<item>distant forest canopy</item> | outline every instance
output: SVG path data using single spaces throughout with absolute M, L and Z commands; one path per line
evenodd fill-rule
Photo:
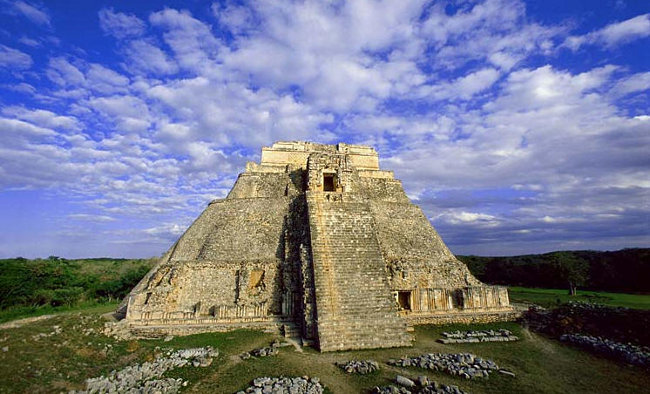
M 486 283 L 528 287 L 555 288 L 568 288 L 570 283 L 577 288 L 600 291 L 650 293 L 650 248 L 631 248 L 612 252 L 592 251 L 561 251 L 542 254 L 500 257 L 456 256 L 467 265 L 470 270 L 477 278 Z
M 48 259 L 35 259 L 31 260 L 23 258 L 0 259 L 0 310 L 22 307 L 27 308 L 73 306 L 83 303 L 99 303 L 121 299 L 134 287 L 153 265 L 157 259 L 122 259 L 104 258 L 69 260 L 51 255 Z

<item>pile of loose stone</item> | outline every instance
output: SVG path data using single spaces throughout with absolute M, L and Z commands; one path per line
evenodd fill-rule
M 465 392 L 454 385 L 449 385 L 439 384 L 434 381 L 430 381 L 426 376 L 420 376 L 414 381 L 408 378 L 398 375 L 396 378 L 397 385 L 393 385 L 381 387 L 375 387 L 372 393 L 383 394 L 409 394 L 413 393 L 434 394 L 443 394 L 447 393 L 452 394 L 465 394 Z
M 279 351 L 278 348 L 286 345 L 277 340 L 276 340 L 271 343 L 271 345 L 269 346 L 255 349 L 249 352 L 242 352 L 239 356 L 242 360 L 246 360 L 252 357 L 262 357 L 273 356 L 277 355 Z
M 264 347 L 256 349 L 255 349 L 249 352 L 244 352 L 239 355 L 239 356 L 242 360 L 246 360 L 252 357 L 261 357 L 274 356 L 278 354 L 278 349 L 273 347 Z
M 379 365 L 376 361 L 372 360 L 352 360 L 345 362 L 337 362 L 336 365 L 343 369 L 346 373 L 353 374 L 351 373 L 362 374 L 368 374 L 379 370 Z
M 468 343 L 491 342 L 502 342 L 517 341 L 519 338 L 513 335 L 511 331 L 504 329 L 500 329 L 498 330 L 463 331 L 445 332 L 441 333 L 445 338 L 438 339 L 438 342 L 446 344 L 455 343 Z
M 319 379 L 315 377 L 309 378 L 307 375 L 302 377 L 277 377 L 273 378 L 269 377 L 262 377 L 254 379 L 252 385 L 244 390 L 237 393 L 238 394 L 252 393 L 257 394 L 267 393 L 282 394 L 319 394 L 323 393 L 323 387 L 320 383 Z
M 397 360 L 393 359 L 389 360 L 387 364 L 402 367 L 416 367 L 445 372 L 452 375 L 462 377 L 469 379 L 488 377 L 491 372 L 500 370 L 497 364 L 488 359 L 483 359 L 472 354 L 466 353 L 451 354 L 437 353 L 432 353 L 410 358 L 406 357 Z M 504 374 L 515 375 L 510 372 L 502 370 Z
M 76 393 L 107 393 L 111 392 L 146 393 L 175 393 L 183 386 L 188 385 L 186 380 L 170 378 L 161 378 L 168 371 L 186 366 L 205 367 L 211 365 L 213 359 L 219 355 L 219 351 L 208 346 L 206 347 L 177 350 L 173 352 L 169 351 L 165 357 L 160 357 L 151 362 L 129 366 L 119 371 L 113 371 L 106 377 L 91 378 L 86 381 L 86 390 Z
M 575 345 L 592 350 L 605 355 L 622 360 L 631 364 L 647 367 L 650 367 L 650 349 L 647 347 L 643 347 L 630 344 L 625 344 L 617 342 L 604 338 L 578 334 L 565 334 L 560 337 L 560 341 L 568 342 Z

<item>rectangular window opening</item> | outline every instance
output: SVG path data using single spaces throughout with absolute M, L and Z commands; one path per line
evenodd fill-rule
M 333 174 L 323 174 L 323 190 L 327 192 L 335 191 L 335 175 Z

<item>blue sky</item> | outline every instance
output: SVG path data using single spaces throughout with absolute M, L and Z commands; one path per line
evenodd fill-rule
M 614 249 L 650 245 L 650 3 L 644 0 L 560 1 L 367 1 L 133 2 L 0 0 L 0 257 L 92 256 L 145 257 L 162 255 L 212 199 L 225 196 L 248 160 L 259 160 L 260 148 L 278 140 L 308 140 L 326 143 L 346 142 L 373 145 L 380 153 L 382 168 L 393 169 L 414 202 L 420 205 L 453 251 L 460 254 L 505 255 L 568 249 Z

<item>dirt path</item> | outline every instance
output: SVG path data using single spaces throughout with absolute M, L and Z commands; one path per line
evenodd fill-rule
M 43 315 L 39 316 L 20 319 L 7 322 L 0 324 L 0 330 L 20 327 L 24 325 L 43 320 L 49 319 L 58 315 L 54 314 L 50 314 L 48 315 Z
M 544 352 L 548 354 L 555 354 L 556 350 L 548 341 L 526 328 L 522 328 L 522 337 L 530 341 L 530 343 L 539 348 Z

